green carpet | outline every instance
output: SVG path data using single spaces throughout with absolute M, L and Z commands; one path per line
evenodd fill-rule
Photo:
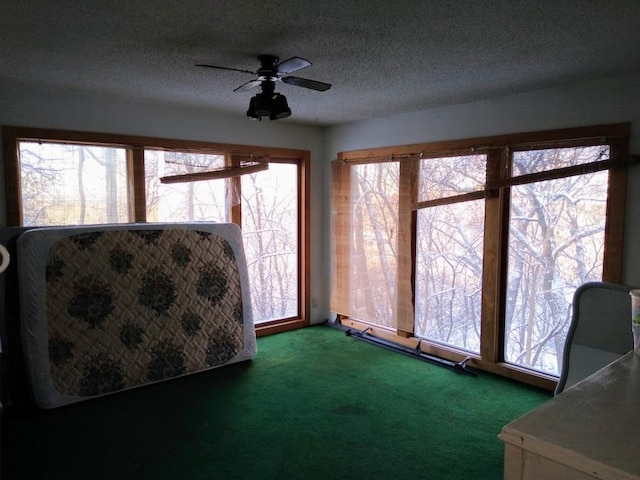
M 323 325 L 261 338 L 256 360 L 34 415 L 5 415 L 2 444 L 2 480 L 53 479 L 389 479 L 401 477 L 446 480 L 502 478 L 503 444 L 496 438 L 503 425 L 551 398 L 551 394 L 481 372 L 474 378 L 344 336 L 342 332 Z

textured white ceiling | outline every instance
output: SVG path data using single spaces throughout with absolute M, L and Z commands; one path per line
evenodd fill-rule
M 250 74 L 194 67 L 199 62 L 255 71 L 258 67 L 257 54 L 275 54 L 283 60 L 295 55 L 309 59 L 314 65 L 293 75 L 333 84 L 329 91 L 319 92 L 279 83 L 276 90 L 287 96 L 293 115 L 284 121 L 326 125 L 402 113 L 640 71 L 640 0 L 467 0 L 445 1 L 387 0 L 336 1 L 328 0 L 230 1 L 191 0 L 1 0 L 0 5 L 0 85 L 18 85 L 120 95 L 136 99 L 192 105 L 243 115 L 255 91 L 234 93 L 233 89 L 253 78 Z

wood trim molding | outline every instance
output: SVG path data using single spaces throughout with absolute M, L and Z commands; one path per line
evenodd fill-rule
M 299 183 L 301 190 L 298 195 L 299 201 L 298 209 L 299 211 L 299 228 L 298 232 L 299 266 L 298 270 L 301 281 L 299 281 L 299 314 L 304 327 L 310 325 L 311 311 L 311 264 L 310 223 L 311 201 L 311 170 L 310 153 L 306 152 L 300 159 L 299 168 Z
M 22 212 L 20 172 L 17 145 L 17 131 L 14 127 L 4 126 L 2 129 L 3 151 L 3 155 L 5 186 L 6 224 L 12 226 L 17 226 L 22 224 Z
M 4 126 L 3 131 L 3 140 L 5 128 L 10 130 L 16 140 L 25 139 L 69 143 L 88 143 L 127 147 L 135 145 L 142 145 L 146 148 L 154 148 L 162 150 L 175 150 L 192 152 L 221 154 L 227 152 L 248 157 L 269 157 L 269 162 L 276 162 L 280 159 L 285 160 L 291 160 L 301 158 L 307 151 L 303 150 L 274 147 L 255 146 L 177 139 L 92 132 L 10 126 Z
M 605 228 L 605 245 L 602 277 L 605 282 L 620 283 L 622 279 L 624 244 L 624 225 L 627 193 L 627 169 L 620 168 L 609 170 L 609 188 L 607 202 L 607 220 Z M 611 152 L 611 157 L 628 155 L 627 146 L 617 142 L 612 145 Z
M 277 333 L 279 333 L 309 326 L 309 321 L 302 319 L 285 319 L 272 322 L 261 323 L 255 326 L 256 337 L 261 337 Z
M 142 148 L 134 148 L 127 151 L 129 171 L 128 179 L 129 183 L 129 194 L 132 198 L 133 214 L 133 218 L 135 222 L 146 222 L 147 218 L 146 199 L 146 188 L 145 175 L 144 154 Z
M 475 138 L 404 145 L 340 152 L 337 156 L 338 160 L 348 162 L 374 161 L 384 158 L 389 159 L 412 155 L 424 156 L 441 155 L 460 155 L 462 150 L 468 150 L 469 154 L 494 148 L 508 146 L 512 149 L 521 149 L 542 148 L 546 145 L 551 145 L 571 139 L 567 146 L 574 144 L 584 145 L 588 140 L 597 143 L 628 138 L 630 130 L 630 123 L 613 124 L 579 127 L 493 136 Z

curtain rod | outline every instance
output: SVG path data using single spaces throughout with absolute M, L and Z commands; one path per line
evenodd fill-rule
M 367 157 L 334 159 L 332 162 L 346 164 L 350 163 L 357 164 L 378 163 L 384 161 L 393 162 L 415 157 L 419 159 L 460 156 L 465 156 L 464 152 L 468 151 L 472 154 L 480 154 L 492 147 L 478 147 L 473 149 L 464 149 L 452 151 L 442 151 L 425 154 L 424 152 L 416 153 L 410 153 L 395 155 L 389 155 L 373 157 Z M 615 158 L 609 160 L 626 165 L 634 165 L 640 162 L 640 155 L 631 154 L 624 157 Z
M 220 168 L 203 172 L 174 175 L 160 177 L 160 182 L 163 184 L 167 184 L 189 182 L 201 181 L 226 178 L 254 173 L 266 170 L 269 168 L 269 164 L 265 162 L 255 162 L 245 165 Z

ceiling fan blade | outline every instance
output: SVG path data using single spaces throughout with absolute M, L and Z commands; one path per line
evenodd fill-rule
M 217 69 L 233 71 L 235 71 L 252 74 L 256 74 L 258 73 L 252 71 L 240 69 L 212 65 L 202 64 L 196 64 L 195 66 L 199 67 L 203 67 Z
M 255 80 L 251 80 L 240 86 L 235 89 L 234 88 L 234 92 L 241 92 L 245 91 L 250 90 L 257 87 L 261 85 L 261 80 L 257 79 Z
M 281 80 L 285 83 L 292 85 L 298 86 L 319 91 L 325 91 L 331 88 L 331 84 L 326 83 L 292 76 L 282 77 Z
M 277 72 L 281 74 L 287 74 L 308 67 L 312 65 L 309 61 L 300 57 L 293 57 L 289 59 L 282 62 L 277 65 Z

